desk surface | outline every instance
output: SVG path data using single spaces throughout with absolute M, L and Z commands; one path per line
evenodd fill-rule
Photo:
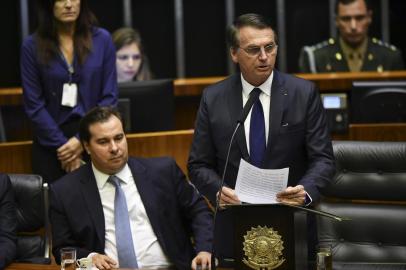
M 62 266 L 54 264 L 47 265 L 39 264 L 35 264 L 17 263 L 12 263 L 12 264 L 8 266 L 5 270 L 60 270 Z M 116 270 L 134 270 L 136 269 L 123 268 L 119 268 Z M 159 269 L 162 270 L 168 270 L 166 269 Z
M 358 270 L 390 270 L 394 269 L 399 270 L 406 270 L 406 264 L 400 263 L 334 263 L 332 267 L 336 270 L 353 270 L 351 269 Z M 53 264 L 49 265 L 34 264 L 14 263 L 10 265 L 4 270 L 60 270 L 60 265 Z M 229 268 L 217 268 L 217 270 L 232 270 Z M 129 269 L 119 268 L 118 270 L 131 270 Z M 165 269 L 160 269 L 163 270 Z
M 4 269 L 7 270 L 61 270 L 60 265 L 52 264 L 48 265 L 38 264 L 33 264 L 17 263 L 13 263 Z M 116 270 L 130 270 L 132 269 L 124 268 L 120 268 Z M 231 269 L 221 268 L 217 268 L 217 270 L 229 270 Z M 167 270 L 165 269 L 160 269 L 163 270 Z
M 390 72 L 343 72 L 331 73 L 309 74 L 294 74 L 297 76 L 314 82 L 319 87 L 321 92 L 342 91 L 348 92 L 351 89 L 353 81 L 362 80 L 406 80 L 406 71 L 394 71 Z M 218 76 L 216 77 L 186 78 L 184 79 L 174 79 L 174 93 L 176 97 L 196 96 L 200 96 L 204 88 L 225 78 L 224 76 Z M 4 88 L 0 89 L 0 105 L 17 105 L 22 103 L 22 91 L 21 87 L 16 87 L 12 88 Z

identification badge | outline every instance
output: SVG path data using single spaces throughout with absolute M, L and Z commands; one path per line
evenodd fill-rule
M 77 104 L 77 99 L 78 93 L 77 84 L 73 83 L 69 84 L 70 83 L 65 83 L 63 86 L 63 92 L 61 105 L 71 107 L 75 107 Z

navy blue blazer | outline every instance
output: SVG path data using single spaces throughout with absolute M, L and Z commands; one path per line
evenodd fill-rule
M 274 76 L 271 91 L 268 143 L 265 156 L 261 168 L 274 169 L 289 167 L 288 185 L 294 186 L 301 183 L 314 202 L 320 198 L 320 189 L 328 185 L 335 171 L 334 159 L 331 142 L 327 126 L 325 112 L 315 85 L 311 82 L 274 70 Z M 195 126 L 194 137 L 188 163 L 189 177 L 201 193 L 214 203 L 216 194 L 220 186 L 220 181 L 223 171 L 229 142 L 243 108 L 241 75 L 238 73 L 205 89 L 202 96 Z M 234 188 L 239 166 L 240 159 L 250 160 L 247 148 L 244 128 L 240 126 L 230 152 L 230 156 L 225 179 L 225 185 Z M 232 228 L 222 223 L 225 213 L 221 213 L 218 217 L 218 227 L 224 226 L 216 239 L 220 245 L 226 245 L 231 239 Z
M 290 168 L 288 184 L 293 186 L 302 184 L 315 202 L 319 199 L 319 190 L 329 183 L 335 171 L 334 160 L 331 142 L 327 126 L 325 113 L 317 90 L 311 82 L 273 70 L 274 74 L 271 92 L 271 98 L 269 122 L 269 134 L 266 152 L 262 167 L 270 169 Z M 209 87 L 204 91 L 201 101 L 196 123 L 194 137 L 189 157 L 188 168 L 191 180 L 199 190 L 213 202 L 220 184 L 220 176 L 223 171 L 227 150 L 230 139 L 242 110 L 242 88 L 240 74 L 236 74 L 226 79 Z M 247 148 L 244 128 L 242 126 L 237 133 L 231 150 L 229 163 L 224 183 L 234 189 L 240 159 L 250 160 Z
M 0 174 L 0 269 L 2 269 L 11 262 L 13 261 L 16 255 L 16 235 L 17 223 L 15 203 L 14 199 L 14 195 L 10 181 L 8 175 L 4 174 Z
M 140 159 L 130 158 L 128 164 L 132 172 L 134 179 L 153 229 L 163 250 L 178 269 L 190 269 L 190 264 L 196 253 L 202 251 L 211 251 L 212 233 L 212 215 L 205 201 L 195 188 L 187 182 L 184 175 L 173 159 L 167 158 Z M 60 263 L 59 252 L 62 247 L 71 246 L 76 247 L 78 258 L 85 257 L 91 252 L 96 252 L 104 254 L 105 240 L 105 221 L 101 201 L 96 182 L 90 163 L 84 166 L 60 179 L 51 185 L 51 202 L 50 215 L 53 232 L 53 253 L 58 263 Z M 193 234 L 195 245 L 195 249 L 192 245 L 191 238 Z
M 57 56 L 47 65 L 42 64 L 38 57 L 36 33 L 24 39 L 21 49 L 20 66 L 23 91 L 24 107 L 27 115 L 33 123 L 34 135 L 37 141 L 43 146 L 55 149 L 66 143 L 68 139 L 61 130 L 62 125 L 79 117 L 80 118 L 92 108 L 96 106 L 116 106 L 118 94 L 116 68 L 116 57 L 115 48 L 110 33 L 105 29 L 94 27 L 92 31 L 92 48 L 84 63 L 80 65 L 76 56 L 73 63 L 74 71 L 72 82 L 78 85 L 78 105 L 72 108 L 61 105 L 63 90 L 63 84 L 69 82 L 69 74 L 66 63 L 61 57 Z

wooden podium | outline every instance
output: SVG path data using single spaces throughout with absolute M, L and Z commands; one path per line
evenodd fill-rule
M 308 267 L 307 259 L 308 255 L 307 248 L 307 211 L 315 211 L 300 207 L 294 207 L 280 204 L 262 205 L 255 205 L 245 204 L 241 205 L 231 206 L 224 211 L 232 211 L 234 231 L 234 259 L 235 269 L 255 269 L 268 270 L 272 269 L 285 270 L 306 270 Z

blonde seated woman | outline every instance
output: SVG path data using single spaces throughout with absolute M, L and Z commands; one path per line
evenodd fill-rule
M 125 27 L 117 30 L 112 34 L 113 42 L 116 48 L 116 59 L 117 79 L 119 83 L 123 82 L 134 81 L 139 81 L 148 80 L 152 79 L 152 75 L 149 67 L 149 63 L 147 58 L 144 52 L 140 35 L 138 31 L 132 28 Z

